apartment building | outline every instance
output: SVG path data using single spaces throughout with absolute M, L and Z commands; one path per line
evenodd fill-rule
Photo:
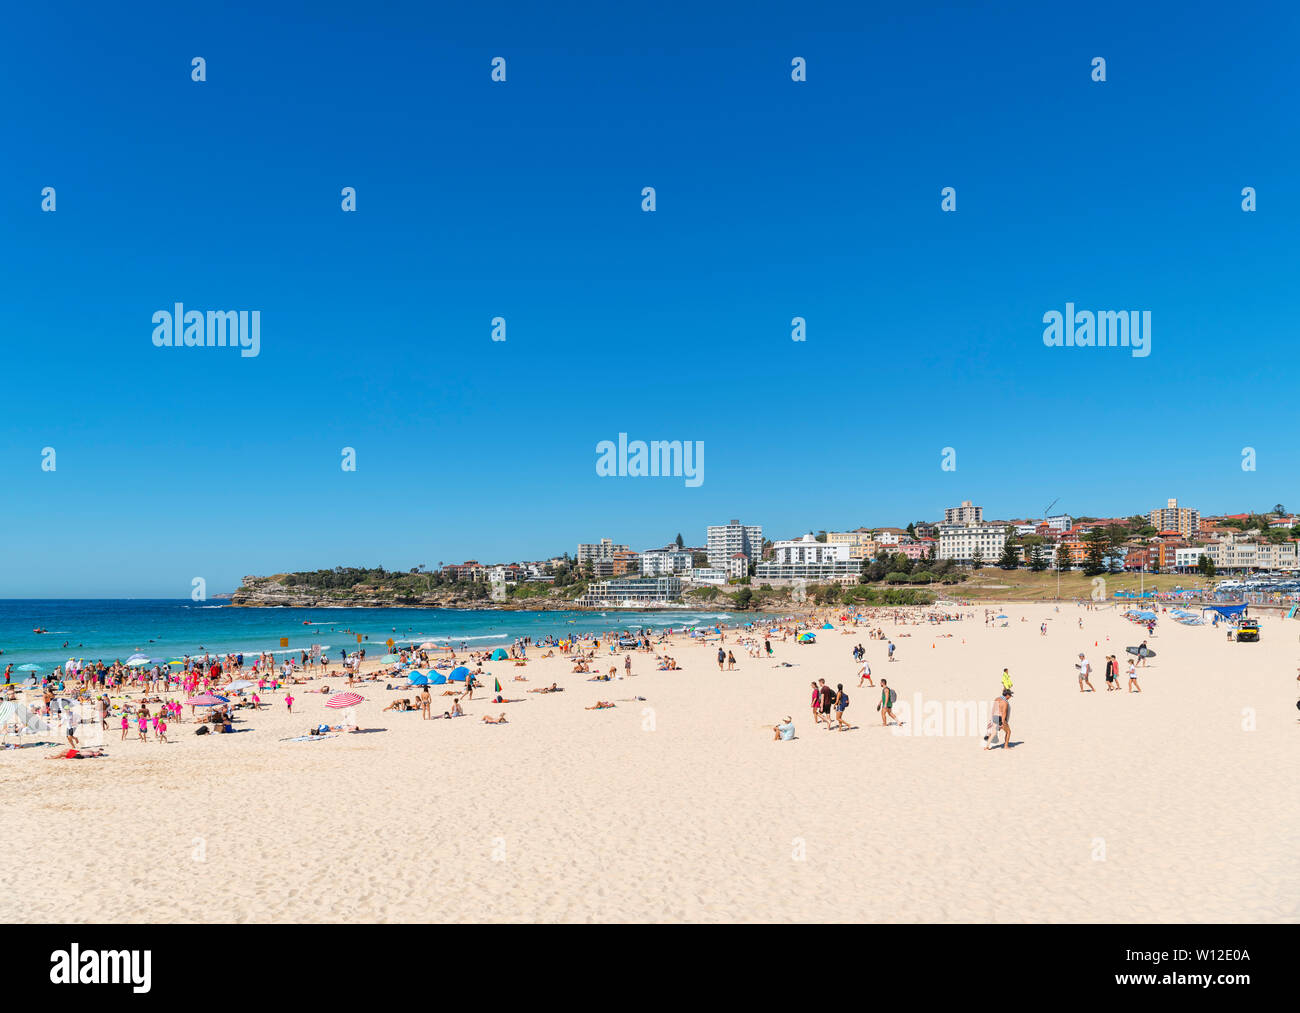
M 1166 506 L 1151 511 L 1148 515 L 1149 524 L 1158 531 L 1174 530 L 1187 539 L 1194 538 L 1200 527 L 1200 511 L 1188 508 L 1179 508 L 1177 499 L 1172 498 L 1167 500 Z
M 761 560 L 763 543 L 762 529 L 761 525 L 743 525 L 737 520 L 733 519 L 727 525 L 711 525 L 707 527 L 707 557 L 710 568 L 726 570 L 732 557 L 740 552 L 752 560 Z

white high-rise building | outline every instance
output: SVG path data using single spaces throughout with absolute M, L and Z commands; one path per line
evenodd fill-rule
M 751 561 L 756 562 L 762 560 L 762 548 L 763 544 L 762 527 L 758 525 L 743 525 L 737 520 L 733 519 L 726 525 L 710 525 L 707 529 L 707 554 L 710 567 L 726 570 L 732 557 L 737 553 L 742 553 Z
M 579 565 L 600 560 L 612 561 L 616 552 L 630 552 L 628 545 L 613 544 L 609 538 L 603 538 L 597 543 L 580 543 L 577 548 L 577 561 Z

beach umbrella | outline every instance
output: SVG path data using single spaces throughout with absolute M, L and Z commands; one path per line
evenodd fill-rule
M 829 622 L 827 622 L 822 625 L 821 629 L 834 629 L 834 626 Z
M 364 701 L 364 698 L 358 694 L 351 692 L 343 692 L 330 697 L 325 706 L 332 709 L 344 709 L 355 706 Z
M 448 679 L 455 681 L 464 681 L 470 673 L 468 668 L 464 666 L 460 666 L 455 669 L 449 674 Z
M 41 671 L 41 666 L 30 663 L 28 663 L 17 667 L 19 671 L 30 671 L 32 672 Z
M 426 642 L 418 646 L 420 650 L 437 650 L 437 645 L 432 642 Z
M 126 667 L 144 667 L 150 664 L 149 658 L 134 658 L 125 662 Z
M 250 688 L 256 685 L 256 683 L 250 680 L 236 680 L 227 685 L 225 688 L 234 691 Z
M 206 707 L 215 706 L 228 702 L 227 698 L 222 697 L 210 693 L 196 696 L 190 698 L 185 701 L 185 706 L 198 707 Z
M 392 654 L 387 654 L 379 659 L 380 663 L 395 663 L 400 660 L 399 656 Z

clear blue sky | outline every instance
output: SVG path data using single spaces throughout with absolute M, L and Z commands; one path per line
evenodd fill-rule
M 226 591 L 244 574 L 350 563 L 389 566 L 538 558 L 605 535 L 642 549 L 738 516 L 774 537 L 857 524 L 904 524 L 970 498 L 996 517 L 1037 515 L 1051 500 L 1073 514 L 1147 511 L 1171 496 L 1207 512 L 1300 505 L 1296 432 L 1297 20 L 1295 5 L 1134 3 L 871 6 L 850 3 L 349 5 L 25 5 L 8 10 L 0 54 L 1 327 L 6 396 L 1 429 L 0 596 L 187 596 L 194 575 Z M 262 354 L 153 347 L 151 315 L 179 300 L 194 309 L 260 309 Z M 1043 314 L 1070 301 L 1082 308 L 1151 310 L 1154 353 L 1043 347 Z M 705 443 L 705 481 L 597 478 L 594 446 L 618 435 Z M 357 187 L 358 211 L 340 211 L 341 187 Z M 507 83 L 489 81 L 492 57 L 507 58 Z M 657 187 L 658 211 L 641 212 L 641 187 Z M 506 317 L 508 341 L 492 343 L 488 321 Z M 808 319 L 807 343 L 790 341 L 793 316 Z M 357 448 L 357 473 L 340 470 L 341 447 Z M 808 82 L 790 81 L 792 57 L 807 58 Z M 1257 187 L 1258 211 L 1241 211 L 1241 187 Z M 42 187 L 57 188 L 57 212 L 40 212 Z M 957 212 L 940 211 L 942 187 L 957 188 Z M 192 57 L 207 59 L 207 82 L 190 81 Z M 1090 81 L 1092 57 L 1107 59 L 1107 82 Z M 1244 446 L 1257 450 L 1258 471 L 1241 471 Z M 57 450 L 57 471 L 40 470 L 45 446 Z M 939 468 L 946 446 L 957 449 L 957 471 Z

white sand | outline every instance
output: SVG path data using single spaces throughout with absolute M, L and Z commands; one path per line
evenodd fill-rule
M 1016 605 L 1008 628 L 985 628 L 980 618 L 934 628 L 885 626 L 898 648 L 895 664 L 864 631 L 822 633 L 815 647 L 774 642 L 782 667 L 738 653 L 739 672 L 718 673 L 714 645 L 672 648 L 684 672 L 656 672 L 647 655 L 634 655 L 636 678 L 590 684 L 563 659 L 487 666 L 519 704 L 469 703 L 468 718 L 432 721 L 380 710 L 395 694 L 367 685 L 361 723 L 378 731 L 305 744 L 278 741 L 325 717 L 324 696 L 300 691 L 291 717 L 278 694 L 273 709 L 245 717 L 241 735 L 196 737 L 190 724 L 173 726 L 174 745 L 122 743 L 111 729 L 106 760 L 46 761 L 47 748 L 0 752 L 1 897 L 7 921 L 434 921 L 439 920 L 1300 921 L 1300 822 L 1296 802 L 1298 623 L 1266 619 L 1260 644 L 1228 644 L 1222 632 L 1161 622 L 1141 695 L 1105 692 L 1104 657 L 1141 638 L 1117 612 Z M 1006 663 L 1015 682 L 1012 750 L 982 751 L 982 724 L 975 735 L 899 735 L 880 727 L 872 689 L 857 689 L 850 649 L 858 641 L 904 701 L 991 701 Z M 811 723 L 809 681 L 844 681 L 856 730 L 832 734 Z M 1079 695 L 1073 665 L 1080 648 L 1093 660 L 1096 694 Z M 799 738 L 776 743 L 768 726 L 790 713 Z M 551 697 L 522 692 L 554 680 L 567 690 Z M 510 724 L 489 728 L 479 717 L 505 710 Z M 614 710 L 583 710 L 600 698 L 618 700 Z

